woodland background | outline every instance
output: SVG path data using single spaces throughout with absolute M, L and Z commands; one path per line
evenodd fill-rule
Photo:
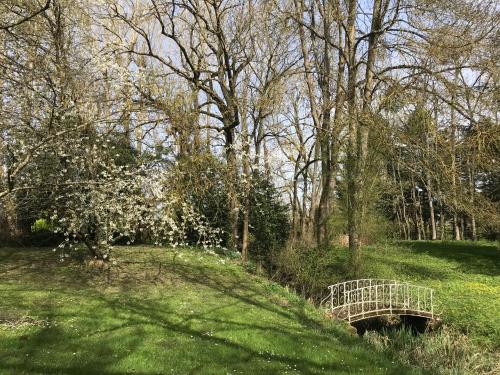
M 256 1 L 224 0 L 117 0 L 111 1 L 63 0 L 31 1 L 15 0 L 0 4 L 0 235 L 2 244 L 47 244 L 68 248 L 84 242 L 93 256 L 106 258 L 113 244 L 146 243 L 178 245 L 198 244 L 239 250 L 243 259 L 254 258 L 269 268 L 283 247 L 326 246 L 335 242 L 350 246 L 350 266 L 355 274 L 362 264 L 360 246 L 386 239 L 495 239 L 499 232 L 499 48 L 499 9 L 497 1 L 327 0 Z

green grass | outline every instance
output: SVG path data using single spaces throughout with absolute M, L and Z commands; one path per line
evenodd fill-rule
M 435 296 L 434 300 L 435 310 L 440 316 L 445 324 L 467 334 L 477 345 L 486 345 L 489 349 L 498 350 L 500 346 L 500 253 L 493 243 L 454 242 L 410 241 L 393 244 L 371 246 L 363 249 L 363 266 L 362 277 L 373 278 L 386 278 L 409 282 L 435 289 Z M 347 249 L 332 249 L 328 262 L 329 270 L 342 269 L 348 258 Z M 343 280 L 342 272 L 335 273 L 335 281 Z
M 0 248 L 0 374 L 276 374 L 408 374 L 421 372 L 392 362 L 387 355 L 375 351 L 342 324 L 325 320 L 313 306 L 283 288 L 260 277 L 246 273 L 235 261 L 194 250 L 173 251 L 147 248 L 118 248 L 115 252 L 117 263 L 108 271 L 88 270 L 76 261 L 59 262 L 57 254 L 45 249 L 14 250 Z M 133 260 L 139 263 L 126 263 Z
M 443 325 L 441 329 L 423 335 L 413 336 L 410 330 L 371 332 L 363 338 L 381 353 L 388 354 L 402 362 L 418 366 L 433 374 L 500 374 L 500 253 L 494 243 L 410 241 L 406 242 L 390 243 L 364 247 L 362 251 L 363 266 L 359 278 L 377 278 L 392 279 L 434 288 L 434 311 L 440 315 Z M 319 300 L 326 295 L 324 286 L 351 279 L 349 267 L 349 252 L 347 248 L 331 247 L 310 248 L 299 245 L 286 249 L 278 258 L 279 271 L 293 287 Z

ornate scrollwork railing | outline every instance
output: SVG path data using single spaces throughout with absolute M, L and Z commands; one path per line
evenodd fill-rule
M 396 314 L 401 315 L 408 315 L 419 316 L 434 319 L 433 296 L 433 290 L 429 288 L 406 283 L 402 283 L 395 280 L 379 279 L 362 279 L 348 281 L 328 286 L 330 292 L 326 298 L 322 301 L 322 305 L 327 305 L 332 315 L 338 318 L 352 322 L 375 316 Z

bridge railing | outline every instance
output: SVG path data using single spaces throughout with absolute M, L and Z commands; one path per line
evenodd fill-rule
M 323 305 L 328 299 L 328 304 L 332 307 L 343 305 L 345 302 L 346 293 L 350 291 L 359 289 L 365 287 L 369 287 L 377 285 L 382 285 L 393 284 L 397 282 L 395 280 L 385 279 L 360 279 L 358 280 L 352 280 L 339 283 L 331 285 L 328 287 L 330 291 L 329 295 L 322 302 Z
M 322 304 L 327 303 L 331 311 L 338 317 L 349 321 L 367 316 L 397 313 L 402 314 L 407 313 L 411 315 L 417 315 L 434 318 L 433 299 L 433 290 L 429 288 L 405 283 L 401 283 L 394 280 L 376 279 L 361 279 L 343 282 L 329 286 L 330 292 L 328 296 L 322 301 Z

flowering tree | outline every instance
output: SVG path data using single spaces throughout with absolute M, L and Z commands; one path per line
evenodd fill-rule
M 140 163 L 119 165 L 124 156 L 122 151 L 109 138 L 102 134 L 98 134 L 93 137 L 82 137 L 78 140 L 66 145 L 65 151 L 60 150 L 58 154 L 65 167 L 57 166 L 62 172 L 49 183 L 55 196 L 51 218 L 55 231 L 64 235 L 65 241 L 59 246 L 71 248 L 80 243 L 84 243 L 94 257 L 107 260 L 112 245 L 120 240 L 132 243 L 139 237 L 145 237 L 156 245 L 165 245 L 176 246 L 188 244 L 188 231 L 195 240 L 195 244 L 204 247 L 218 246 L 220 242 L 220 230 L 211 228 L 204 217 L 185 201 L 182 196 L 172 188 L 174 181 L 168 169 L 161 163 Z
M 7 215 L 10 219 L 18 210 L 33 211 L 51 220 L 54 229 L 65 236 L 63 247 L 84 242 L 95 257 L 106 258 L 111 244 L 124 237 L 131 242 L 141 233 L 154 243 L 178 245 L 186 243 L 186 232 L 195 233 L 196 242 L 205 246 L 217 244 L 217 232 L 208 228 L 203 217 L 183 202 L 182 196 L 174 194 L 169 187 L 168 170 L 164 165 L 139 160 L 139 151 L 131 146 L 132 126 L 140 127 L 137 112 L 133 107 L 138 99 L 128 62 L 112 52 L 113 40 L 100 38 L 99 26 L 91 16 L 100 2 L 54 0 L 42 9 L 26 7 L 20 14 L 22 18 L 15 16 L 17 7 L 7 8 L 0 18 L 0 25 L 7 25 L 0 32 L 0 88 L 0 210 L 10 209 Z M 142 122 L 148 123 L 153 115 L 149 115 Z

